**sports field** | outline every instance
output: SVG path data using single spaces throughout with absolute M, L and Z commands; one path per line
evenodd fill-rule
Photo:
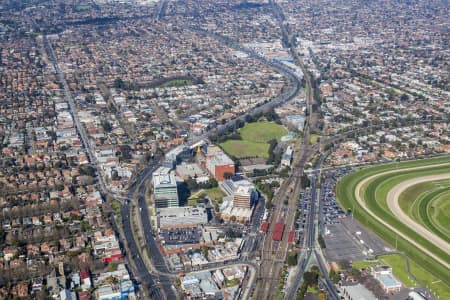
M 268 142 L 271 140 L 278 140 L 289 132 L 282 126 L 273 122 L 262 121 L 260 122 L 249 123 L 239 130 L 239 135 L 241 136 L 241 140 L 228 140 L 218 145 L 228 154 L 238 158 L 252 157 L 269 158 L 269 148 L 270 146 Z
M 425 182 L 412 186 L 404 191 L 399 198 L 399 203 L 402 210 L 412 219 L 416 221 L 448 242 L 450 242 L 450 181 L 446 180 L 438 181 Z
M 279 140 L 283 136 L 287 135 L 288 131 L 281 125 L 277 124 L 273 122 L 262 121 L 262 122 L 249 123 L 239 130 L 239 134 L 240 134 L 243 140 L 259 143 L 264 143 L 268 142 L 273 139 Z
M 241 140 L 228 140 L 220 144 L 220 147 L 228 154 L 235 157 L 239 158 L 252 157 L 268 158 L 269 154 L 268 152 L 270 147 L 268 143 L 257 143 L 249 141 Z
M 448 267 L 450 260 L 450 254 L 435 244 L 431 242 L 428 235 L 422 235 L 420 231 L 414 230 L 401 221 L 398 216 L 391 211 L 392 203 L 387 201 L 388 195 L 392 190 L 404 182 L 417 178 L 427 176 L 433 177 L 439 175 L 445 178 L 445 174 L 450 174 L 450 157 L 433 159 L 413 161 L 402 163 L 396 163 L 363 169 L 353 173 L 341 179 L 336 190 L 337 198 L 342 208 L 352 210 L 354 215 L 360 222 L 368 227 L 393 246 L 397 245 L 397 249 L 405 253 L 414 262 L 418 274 L 417 279 L 423 284 L 427 283 L 431 277 L 437 280 L 430 288 L 444 299 L 450 298 L 450 271 Z M 446 220 L 445 215 L 430 210 L 428 216 L 434 213 L 435 217 L 427 217 L 426 220 Z M 447 208 L 447 201 L 437 199 L 432 202 L 435 206 Z M 403 204 L 399 203 L 403 210 L 405 204 L 403 200 Z

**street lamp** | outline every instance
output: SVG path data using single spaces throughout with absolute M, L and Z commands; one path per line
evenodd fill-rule
M 397 251 L 398 249 L 398 235 L 396 233 L 395 247 Z

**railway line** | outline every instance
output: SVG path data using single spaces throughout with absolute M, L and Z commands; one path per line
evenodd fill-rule
M 305 124 L 302 142 L 298 150 L 298 156 L 294 158 L 293 169 L 289 177 L 283 184 L 278 193 L 274 196 L 273 203 L 276 208 L 272 215 L 270 225 L 269 231 L 273 231 L 274 224 L 279 221 L 285 222 L 286 226 L 282 239 L 278 243 L 278 247 L 275 256 L 273 250 L 274 241 L 266 236 L 263 247 L 263 255 L 260 270 L 262 282 L 257 291 L 257 299 L 273 299 L 277 297 L 279 281 L 280 281 L 279 275 L 286 260 L 286 256 L 288 251 L 288 236 L 294 225 L 296 212 L 300 193 L 302 188 L 301 179 L 307 162 L 320 151 L 320 146 L 316 144 L 312 146 L 309 141 L 311 128 L 317 128 L 316 123 L 318 119 L 313 117 L 313 106 L 316 101 L 313 96 L 311 79 L 305 67 L 298 56 L 295 51 L 293 36 L 289 34 L 289 30 L 283 21 L 285 19 L 281 8 L 272 0 L 270 2 L 275 17 L 279 20 L 283 36 L 283 43 L 288 49 L 294 59 L 302 67 L 307 88 L 307 105 L 309 113 Z M 305 241 L 307 252 L 300 264 L 303 268 L 299 274 L 301 277 L 305 268 L 312 255 L 315 242 L 315 226 L 316 215 L 315 198 L 314 196 L 310 208 Z M 324 273 L 327 290 L 332 299 L 336 299 L 337 293 L 332 283 L 330 283 L 324 262 L 320 260 L 319 265 L 326 270 L 321 269 Z M 315 194 L 315 177 L 312 188 Z M 283 205 L 284 200 L 288 200 L 287 206 Z M 319 255 L 316 255 L 318 261 L 321 259 Z

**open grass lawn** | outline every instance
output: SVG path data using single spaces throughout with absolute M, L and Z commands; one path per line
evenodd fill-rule
M 192 193 L 188 199 L 199 199 L 203 198 L 206 194 L 205 190 L 203 189 L 202 189 L 195 191 L 193 194 Z
M 225 286 L 228 287 L 238 285 L 240 283 L 239 279 L 235 278 L 235 279 L 225 281 Z
M 430 289 L 434 294 L 439 295 L 439 299 L 450 299 L 450 291 L 449 282 L 437 277 L 419 265 L 414 261 L 410 261 L 410 267 L 411 271 L 418 280 L 424 285 Z
M 444 217 L 445 213 L 445 205 L 450 206 L 450 197 L 449 199 L 450 188 L 448 184 L 444 187 L 439 187 L 419 196 L 411 208 L 410 215 L 413 219 L 418 220 L 423 225 L 431 231 L 435 233 L 443 239 L 450 243 L 450 220 L 448 219 L 450 216 Z
M 386 264 L 392 267 L 394 276 L 404 284 L 405 286 L 410 287 L 416 287 L 417 283 L 410 276 L 407 271 L 407 267 L 405 258 L 402 256 L 398 254 L 392 254 L 388 255 L 377 257 L 381 260 Z
M 389 223 L 420 243 L 439 256 L 448 261 L 450 256 L 430 243 L 421 236 L 402 223 L 387 209 L 386 200 L 387 192 L 395 185 L 405 180 L 416 177 L 449 172 L 448 166 L 443 166 L 442 163 L 450 163 L 450 157 L 443 157 L 443 158 L 420 160 L 401 163 L 386 164 L 361 170 L 353 173 L 341 179 L 338 184 L 336 190 L 337 199 L 343 209 L 354 208 L 353 214 L 361 223 L 368 227 L 386 241 L 392 245 L 397 244 L 398 249 L 406 254 L 418 269 L 417 278 L 422 282 L 427 282 L 429 277 L 434 277 L 436 281 L 441 280 L 446 283 L 450 282 L 450 272 L 444 266 L 427 256 L 407 241 L 398 236 L 396 244 L 396 234 L 387 228 L 372 217 L 361 207 L 358 204 L 354 196 L 356 185 L 362 180 L 372 175 L 391 170 L 423 166 L 430 166 L 430 168 L 420 170 L 381 175 L 375 178 L 365 186 L 362 192 L 365 200 L 369 209 Z M 437 281 L 436 283 L 429 287 L 443 299 L 447 299 L 446 295 L 450 292 L 449 286 L 442 283 L 442 288 Z
M 284 127 L 273 122 L 262 121 L 260 122 L 249 123 L 239 130 L 241 140 L 228 140 L 219 144 L 220 147 L 228 154 L 237 158 L 256 157 L 269 159 L 269 150 L 270 146 L 268 142 L 273 139 L 278 140 L 289 132 Z
M 427 213 L 431 222 L 436 227 L 448 238 L 450 238 L 450 187 L 443 193 L 442 193 L 431 201 L 430 202 L 427 207 Z
M 190 195 L 190 196 L 187 200 L 187 205 L 190 206 L 194 206 L 198 205 L 199 201 L 203 199 L 206 195 L 206 194 L 205 190 L 201 189 Z
M 431 182 L 424 182 L 410 187 L 400 194 L 399 199 L 399 204 L 403 211 L 408 212 L 410 211 L 410 209 L 414 204 L 414 203 L 418 196 L 429 191 L 433 188 L 434 184 Z
M 217 201 L 222 202 L 222 199 L 225 195 L 222 190 L 218 187 L 214 187 L 216 188 L 212 188 L 205 190 L 205 192 L 208 196 L 208 197 L 214 201 Z
M 313 285 L 309 286 L 307 288 L 307 293 L 317 294 L 318 293 L 318 289 L 317 286 Z
M 192 85 L 193 83 L 193 81 L 189 79 L 175 79 L 173 80 L 167 81 L 160 85 L 161 88 L 178 87 L 186 86 L 188 85 Z
M 89 4 L 79 4 L 81 5 L 76 5 L 74 10 L 77 12 L 81 12 L 89 10 L 92 8 Z
M 320 136 L 316 134 L 310 134 L 310 144 L 314 145 L 315 144 L 317 143 Z
M 198 203 L 198 198 L 189 198 L 187 204 L 187 206 L 196 206 Z
M 271 140 L 274 139 L 278 140 L 282 137 L 288 134 L 288 131 L 281 125 L 277 124 L 273 122 L 261 121 L 263 122 L 259 122 L 249 123 L 239 130 L 242 140 L 247 141 L 259 143 L 266 143 Z
M 402 282 L 405 286 L 409 287 L 413 287 L 418 286 L 414 279 L 410 277 L 407 271 L 406 261 L 404 257 L 398 254 L 390 254 L 388 255 L 379 256 L 378 260 L 372 261 L 357 261 L 352 263 L 352 267 L 359 270 L 363 268 L 367 269 L 370 267 L 378 265 L 389 265 L 393 270 L 395 277 Z
M 450 299 L 450 288 L 443 281 L 439 279 L 431 273 L 426 270 L 413 261 L 409 260 L 411 274 L 420 282 L 416 282 L 410 275 L 407 270 L 406 262 L 405 258 L 398 254 L 391 254 L 378 257 L 381 260 L 393 268 L 393 272 L 396 278 L 400 280 L 405 286 L 410 287 L 417 287 L 423 285 L 431 289 L 435 293 L 440 296 L 440 299 Z
M 219 144 L 222 149 L 228 154 L 235 157 L 239 158 L 252 157 L 268 158 L 269 154 L 268 152 L 270 147 L 268 143 L 258 143 L 249 141 L 241 140 L 228 140 Z
M 216 188 L 205 189 L 201 189 L 193 193 L 187 200 L 187 205 L 190 206 L 195 206 L 199 204 L 199 202 L 202 203 L 205 196 L 208 196 L 212 203 L 216 203 L 220 206 L 222 203 L 223 198 L 225 195 L 223 192 L 219 187 L 214 187 Z
M 363 269 L 368 269 L 369 267 L 378 265 L 381 263 L 377 260 L 375 261 L 358 261 L 352 262 L 352 267 L 355 269 L 359 270 L 365 268 Z

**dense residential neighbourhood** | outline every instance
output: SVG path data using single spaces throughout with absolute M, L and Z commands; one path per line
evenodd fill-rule
M 432 175 L 425 165 L 429 158 L 435 169 L 445 168 L 450 153 L 450 37 L 447 1 L 6 0 L 0 3 L 0 299 L 449 299 L 448 248 L 433 244 L 412 246 L 410 229 L 391 229 L 396 213 L 388 211 L 387 224 L 393 237 L 381 235 L 383 226 L 363 203 L 341 198 L 353 173 L 375 164 L 367 180 L 404 170 L 414 173 L 415 162 L 424 175 Z M 428 231 L 417 243 L 431 239 L 432 231 L 442 239 L 441 245 L 448 247 L 448 178 L 435 179 L 409 193 L 414 205 L 405 201 L 396 204 Z M 389 189 L 381 186 L 374 193 L 378 206 L 369 209 L 392 209 L 381 197 Z M 431 263 L 418 259 L 409 246 Z M 407 172 L 394 180 L 409 180 Z M 372 171 L 387 166 L 379 176 Z

